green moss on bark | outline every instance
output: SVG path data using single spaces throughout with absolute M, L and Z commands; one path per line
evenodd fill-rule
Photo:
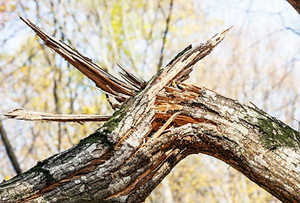
M 48 185 L 52 184 L 55 180 L 51 174 L 50 174 L 49 170 L 43 168 L 48 162 L 49 157 L 48 159 L 44 160 L 45 161 L 40 161 L 33 167 L 27 171 L 7 181 L 5 181 L 5 185 L 7 185 L 14 182 L 16 177 L 17 179 L 23 176 L 28 176 L 28 175 L 33 173 L 36 174 L 41 174 L 43 175 L 42 179 L 45 179 L 46 184 Z
M 300 137 L 299 132 L 298 132 L 282 122 L 274 118 L 270 117 L 267 117 L 263 118 L 259 118 L 258 120 L 258 124 L 259 128 L 263 135 L 259 138 L 264 148 L 270 150 L 275 150 L 281 147 L 288 147 L 296 149 L 300 148 Z
M 109 148 L 113 148 L 114 144 L 109 141 L 108 139 L 108 135 L 114 131 L 118 126 L 120 121 L 123 119 L 126 114 L 125 112 L 120 112 L 121 110 L 117 111 L 116 111 L 112 117 L 101 127 L 94 132 L 94 133 L 83 139 L 79 142 L 78 146 L 95 143 L 101 141 L 101 142 L 103 145 L 104 146 L 109 146 Z

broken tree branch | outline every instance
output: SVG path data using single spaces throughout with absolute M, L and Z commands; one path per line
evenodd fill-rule
M 6 117 L 20 120 L 35 121 L 47 121 L 68 122 L 93 122 L 108 121 L 111 117 L 111 115 L 105 115 L 107 116 L 99 115 L 89 115 L 69 114 L 62 114 L 44 113 L 38 112 L 28 111 L 21 109 L 16 109 L 16 110 L 4 114 Z
M 216 45 L 222 41 L 229 29 L 217 34 L 205 43 L 197 46 L 193 49 L 189 46 L 172 60 L 165 68 L 161 70 L 138 92 L 129 85 L 98 69 L 96 65 L 73 49 L 48 36 L 30 22 L 23 19 L 47 44 L 94 81 L 103 90 L 116 97 L 123 102 L 122 106 L 116 104 L 120 109 L 114 113 L 113 117 L 90 136 L 80 141 L 77 146 L 44 160 L 28 171 L 21 175 L 0 184 L 0 202 L 130 202 L 142 202 L 180 160 L 191 154 L 202 153 L 213 156 L 225 162 L 242 173 L 260 186 L 284 202 L 290 202 L 295 203 L 300 201 L 300 193 L 299 189 L 300 181 L 300 152 L 300 137 L 298 132 L 261 110 L 242 104 L 237 101 L 223 96 L 211 90 L 181 83 L 191 71 L 191 66 L 210 53 Z M 126 72 L 122 75 L 135 84 L 139 84 Z M 90 67 L 95 67 L 90 73 Z M 169 86 L 174 82 L 179 84 Z

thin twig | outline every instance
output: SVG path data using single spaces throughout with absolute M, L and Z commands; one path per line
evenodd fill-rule
M 7 136 L 6 131 L 5 132 L 1 119 L 0 122 L 0 133 L 2 140 L 2 141 L 4 145 L 9 158 L 13 166 L 13 167 L 17 174 L 21 174 L 22 173 L 19 162 L 18 161 L 16 157 L 13 149 Z

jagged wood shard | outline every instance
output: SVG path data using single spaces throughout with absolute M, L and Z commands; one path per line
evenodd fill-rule
M 190 73 L 190 69 L 193 65 L 206 56 L 225 38 L 226 34 L 231 28 L 231 27 L 218 34 L 217 34 L 210 39 L 205 43 L 202 43 L 193 48 L 192 49 L 190 45 L 179 54 L 163 69 L 156 75 L 154 80 L 151 84 L 147 92 L 149 99 L 153 101 L 149 103 L 154 102 L 155 97 L 164 87 L 169 85 L 173 81 L 177 79 L 184 79 L 189 76 L 186 74 Z
M 142 85 L 146 82 L 141 80 L 140 79 L 131 73 L 125 70 L 121 65 L 117 63 L 117 64 L 121 69 L 124 73 L 120 72 L 119 73 L 125 80 L 133 86 L 137 88 L 139 90 L 141 90 Z

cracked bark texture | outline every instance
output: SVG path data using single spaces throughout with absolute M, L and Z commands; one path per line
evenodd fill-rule
M 117 87 L 124 84 L 101 71 L 98 75 L 96 71 L 97 67 L 77 52 L 59 42 L 52 39 L 54 43 L 48 40 L 47 36 L 36 27 L 36 31 L 48 45 L 68 60 L 75 61 L 74 66 L 84 73 L 84 67 L 96 67 L 90 77 L 100 88 L 124 102 L 105 124 L 94 133 L 81 141 L 78 145 L 38 163 L 35 167 L 26 172 L 0 184 L 0 202 L 142 202 L 150 193 L 168 174 L 177 163 L 189 155 L 199 153 L 211 155 L 225 162 L 242 173 L 254 182 L 284 202 L 300 202 L 299 190 L 300 154 L 298 150 L 300 145 L 300 138 L 299 133 L 275 118 L 272 117 L 260 109 L 251 107 L 226 97 L 206 88 L 182 83 L 191 71 L 192 65 L 210 53 L 216 45 L 222 41 L 228 30 L 216 35 L 206 42 L 193 48 L 189 47 L 182 52 L 136 93 L 127 86 L 119 92 Z M 123 99 L 131 95 L 127 100 Z

